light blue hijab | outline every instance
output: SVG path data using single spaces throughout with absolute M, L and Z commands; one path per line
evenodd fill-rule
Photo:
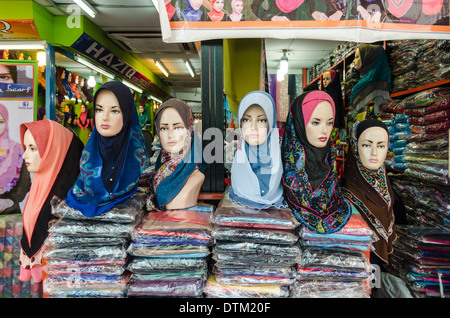
M 231 186 L 229 197 L 232 201 L 251 208 L 262 209 L 273 207 L 277 208 L 286 206 L 283 198 L 283 189 L 281 183 L 281 179 L 283 171 L 281 157 L 281 152 L 277 124 L 276 107 L 271 95 L 263 91 L 253 91 L 244 96 L 239 105 L 238 114 L 239 127 L 241 130 L 241 121 L 246 110 L 251 106 L 256 104 L 262 107 L 266 115 L 269 122 L 269 130 L 267 138 L 265 142 L 258 146 L 252 146 L 247 143 L 243 137 L 242 129 L 240 140 L 234 158 L 231 170 Z

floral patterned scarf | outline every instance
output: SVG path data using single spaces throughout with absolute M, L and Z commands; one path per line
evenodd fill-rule
M 331 144 L 326 155 L 325 162 L 328 167 L 329 171 L 325 178 L 315 190 L 312 189 L 306 169 L 306 158 L 304 146 L 297 135 L 296 130 L 305 132 L 305 126 L 303 121 L 297 121 L 297 124 L 303 127 L 295 127 L 292 107 L 302 107 L 302 102 L 293 101 L 288 116 L 284 133 L 282 147 L 282 158 L 284 167 L 284 171 L 282 180 L 285 198 L 297 219 L 310 229 L 322 234 L 333 233 L 339 231 L 347 222 L 351 214 L 351 207 L 344 198 L 337 180 L 337 175 L 335 153 L 334 147 Z M 308 93 L 297 98 L 303 99 Z

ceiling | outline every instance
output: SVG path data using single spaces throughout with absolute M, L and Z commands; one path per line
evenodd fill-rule
M 151 0 L 87 0 L 98 12 L 94 19 L 83 12 L 81 13 L 103 30 L 119 46 L 137 59 L 171 87 L 171 95 L 189 101 L 201 101 L 201 75 L 200 43 L 166 43 L 162 42 L 159 17 L 158 13 Z M 310 68 L 342 42 L 338 41 L 287 39 L 265 39 L 266 55 L 269 74 L 275 74 L 284 50 L 287 50 L 287 56 L 289 60 L 289 74 L 300 74 L 303 68 Z M 75 3 L 71 0 L 32 0 L 43 6 L 54 15 L 69 15 L 67 7 Z M 57 64 L 66 67 L 76 73 L 87 76 L 91 72 L 79 64 L 57 53 Z M 155 59 L 160 59 L 169 71 L 169 77 L 165 76 L 155 64 Z M 188 59 L 195 71 L 195 76 L 192 78 L 184 64 Z

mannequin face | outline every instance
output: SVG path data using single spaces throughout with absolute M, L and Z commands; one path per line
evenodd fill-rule
M 70 112 L 70 109 L 68 105 L 66 104 L 64 107 L 64 111 L 66 112 Z
M 371 170 L 376 170 L 380 168 L 384 163 L 387 154 L 388 148 L 388 134 L 384 128 L 378 127 L 371 127 L 362 132 L 358 140 L 358 151 L 362 164 L 367 168 Z
M 216 0 L 214 3 L 213 8 L 217 11 L 221 11 L 223 9 L 224 5 L 224 0 Z
M 258 105 L 251 105 L 245 112 L 242 118 L 241 123 L 241 129 L 243 136 L 245 140 L 249 145 L 254 146 L 264 143 L 267 138 L 268 134 L 269 123 L 266 115 L 262 107 Z
M 113 92 L 105 89 L 100 91 L 96 99 L 95 112 L 95 125 L 97 130 L 102 136 L 107 137 L 111 137 L 117 135 L 121 130 L 123 126 L 123 114 L 118 101 Z
M 41 160 L 41 156 L 40 155 L 34 138 L 29 130 L 27 130 L 24 135 L 24 144 L 25 150 L 23 154 L 23 158 L 27 167 L 27 169 L 30 173 L 34 173 L 38 171 L 40 164 Z
M 0 83 L 14 83 L 14 81 L 11 75 L 10 71 L 5 65 L 1 64 L 0 65 Z
M 329 138 L 331 134 L 333 127 L 333 119 L 334 119 L 332 107 L 329 101 L 322 101 L 317 105 L 312 114 L 306 127 L 306 133 L 308 141 L 311 145 L 318 148 L 322 148 L 326 146 Z
M 182 149 L 184 145 L 187 136 L 188 130 L 184 125 L 183 120 L 175 109 L 171 107 L 169 107 L 164 110 L 161 116 L 159 131 L 159 135 L 162 148 L 169 153 L 179 153 Z
M 6 129 L 6 122 L 3 116 L 0 113 L 0 135 L 1 137 Z
M 355 53 L 355 57 L 353 63 L 355 65 L 355 69 L 358 70 L 362 67 L 362 62 L 359 49 L 360 48 L 356 49 Z
M 190 0 L 190 4 L 193 9 L 196 10 L 200 9 L 200 8 L 202 4 L 202 0 Z
M 83 103 L 80 107 L 81 112 L 84 113 L 86 111 L 86 107 Z
M 328 71 L 323 74 L 323 83 L 324 87 L 327 87 L 331 81 L 331 73 Z
M 144 107 L 141 105 L 139 105 L 139 113 L 142 114 L 144 113 Z

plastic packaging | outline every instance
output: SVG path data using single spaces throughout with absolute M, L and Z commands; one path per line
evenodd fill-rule
M 291 245 L 295 243 L 298 239 L 298 235 L 293 231 L 274 230 L 266 231 L 262 231 L 258 229 L 233 227 L 231 228 L 219 227 L 215 227 L 212 232 L 212 236 L 217 240 L 240 242 L 240 241 L 244 241 L 256 243 L 271 244 L 280 244 Z
M 204 291 L 207 297 L 214 298 L 284 298 L 289 297 L 289 290 L 286 286 L 282 286 L 273 284 L 242 285 L 230 284 L 222 284 L 217 281 L 215 276 L 211 275 L 208 279 Z
M 368 288 L 368 284 L 362 284 L 358 282 L 325 279 L 327 280 L 301 280 L 294 283 L 292 290 L 292 297 L 295 298 L 369 298 L 370 294 L 370 289 Z
M 59 218 L 63 218 L 73 220 L 81 220 L 98 221 L 120 223 L 134 223 L 139 221 L 143 214 L 143 209 L 145 202 L 145 194 L 137 193 L 136 194 L 102 214 L 94 217 L 86 217 L 79 211 L 68 206 L 65 201 L 55 195 L 51 200 L 52 214 Z

